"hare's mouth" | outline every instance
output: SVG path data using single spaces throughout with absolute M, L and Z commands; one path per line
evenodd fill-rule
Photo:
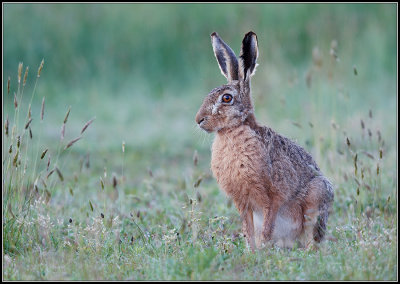
M 208 128 L 206 124 L 206 118 L 203 118 L 198 121 L 198 126 L 202 129 L 209 133 L 213 132 L 213 130 Z

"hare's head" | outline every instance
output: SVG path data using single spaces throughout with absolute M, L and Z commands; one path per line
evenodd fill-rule
M 256 61 L 258 54 L 258 46 L 256 33 L 248 32 L 243 39 L 240 55 L 238 60 L 234 52 L 219 36 L 216 32 L 211 34 L 213 50 L 221 71 L 223 75 L 227 78 L 228 83 L 212 90 L 205 99 L 196 116 L 196 121 L 200 127 L 208 132 L 218 131 L 223 129 L 237 126 L 243 123 L 253 112 L 253 107 L 250 92 L 250 77 L 254 74 L 256 67 Z

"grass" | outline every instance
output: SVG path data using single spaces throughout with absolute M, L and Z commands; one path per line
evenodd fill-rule
M 348 45 L 349 40 L 360 23 L 368 22 L 364 16 L 348 12 L 356 23 L 338 35 L 337 59 L 330 51 L 335 45 L 331 36 L 320 36 L 319 53 L 307 39 L 297 46 L 307 54 L 307 61 L 297 58 L 294 46 L 277 50 L 278 44 L 289 42 L 273 33 L 269 51 L 264 32 L 259 32 L 260 64 L 252 82 L 256 116 L 260 122 L 295 140 L 312 154 L 324 173 L 335 184 L 335 198 L 328 224 L 327 238 L 316 250 L 267 248 L 252 253 L 247 247 L 242 234 L 239 216 L 231 201 L 220 190 L 210 171 L 210 147 L 213 137 L 195 128 L 194 116 L 206 92 L 224 81 L 210 52 L 200 56 L 210 59 L 210 66 L 203 61 L 195 73 L 206 74 L 202 81 L 185 69 L 190 82 L 182 89 L 168 85 L 165 77 L 160 86 L 150 86 L 154 77 L 141 84 L 123 84 L 116 88 L 120 81 L 106 72 L 101 77 L 110 76 L 110 81 L 85 82 L 85 75 L 76 87 L 64 84 L 75 65 L 77 78 L 86 72 L 81 70 L 73 58 L 65 73 L 58 73 L 57 61 L 46 59 L 39 78 L 35 67 L 30 67 L 25 86 L 24 77 L 25 65 L 13 65 L 8 60 L 5 70 L 18 70 L 3 78 L 4 86 L 4 126 L 8 122 L 8 131 L 3 131 L 3 279 L 10 280 L 389 280 L 397 280 L 397 161 L 396 82 L 387 46 L 392 46 L 376 26 L 369 24 L 368 31 L 380 37 L 382 44 L 375 42 L 354 56 L 356 48 Z M 261 12 L 249 5 L 248 10 L 256 13 L 254 19 L 266 25 L 273 19 L 258 17 L 263 13 L 275 14 L 263 6 Z M 123 7 L 108 14 L 97 5 L 95 11 L 105 17 L 105 23 L 110 25 Z M 24 33 L 7 18 L 5 31 L 14 31 L 17 39 Z M 283 14 L 289 19 L 308 13 L 300 7 Z M 15 6 L 6 17 L 30 10 L 27 6 Z M 166 32 L 158 40 L 172 46 L 177 46 Z M 45 17 L 57 17 L 57 10 L 40 8 Z M 18 55 L 19 46 L 11 52 L 14 41 L 5 47 L 5 54 Z M 378 22 L 389 10 L 381 8 L 371 22 Z M 311 10 L 310 15 L 326 14 L 325 5 Z M 243 9 L 229 6 L 232 17 L 238 16 Z M 356 44 L 362 44 L 368 33 L 361 30 Z M 197 51 L 203 50 L 202 42 L 188 45 Z M 65 61 L 74 51 L 67 50 L 59 55 Z M 30 52 L 29 62 L 36 62 L 39 71 L 40 63 Z M 154 22 L 149 33 L 156 34 L 158 22 Z M 197 11 L 202 15 L 209 12 L 206 5 Z M 67 16 L 72 6 L 61 6 Z M 203 49 L 212 49 L 207 37 Z M 188 29 L 207 29 L 191 24 Z M 240 34 L 228 37 L 239 42 Z M 168 6 L 165 16 L 176 10 Z M 148 76 L 162 76 L 161 68 L 157 72 Z M 331 16 L 324 25 L 335 23 Z M 149 5 L 139 11 L 153 11 Z M 375 15 L 363 5 L 362 11 Z M 112 66 L 112 58 L 108 58 L 106 66 Z M 84 43 L 76 41 L 77 51 Z M 339 6 L 335 11 L 343 12 L 344 6 Z M 282 18 L 283 26 L 291 22 Z M 122 22 L 128 16 L 121 13 Z M 41 14 L 33 13 L 33 20 Z M 14 91 L 18 106 L 14 105 Z

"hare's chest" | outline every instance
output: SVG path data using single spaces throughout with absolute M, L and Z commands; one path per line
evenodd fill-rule
M 261 182 L 263 169 L 263 154 L 264 152 L 262 143 L 253 132 L 246 129 L 241 130 L 239 129 L 238 133 L 231 133 L 231 135 L 217 135 L 214 141 L 212 148 L 211 168 L 214 176 L 222 189 L 230 195 L 235 194 L 235 191 L 239 191 L 250 184 L 256 184 Z

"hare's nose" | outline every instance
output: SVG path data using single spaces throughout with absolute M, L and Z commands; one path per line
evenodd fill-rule
M 195 118 L 195 120 L 197 124 L 201 124 L 205 119 L 205 116 L 200 112 L 199 111 Z
M 199 124 L 200 124 L 206 119 L 204 117 L 198 120 L 195 121 Z

